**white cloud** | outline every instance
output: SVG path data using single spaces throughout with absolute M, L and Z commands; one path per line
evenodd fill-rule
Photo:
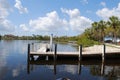
M 47 13 L 45 17 L 39 17 L 39 18 L 35 20 L 31 20 L 30 19 L 29 24 L 32 29 L 32 30 L 37 31 L 55 31 L 62 28 L 66 27 L 67 23 L 67 21 L 63 19 L 60 19 L 56 11 L 52 11 L 54 12 Z
M 29 31 L 28 27 L 24 24 L 20 24 L 20 28 L 24 31 Z
M 101 2 L 100 4 L 101 6 L 106 7 L 106 3 L 105 2 Z
M 22 6 L 22 4 L 20 0 L 15 0 L 16 2 L 14 6 L 16 8 L 19 10 L 20 14 L 27 13 L 28 13 L 28 9 Z
M 69 10 L 62 8 L 61 7 L 61 11 L 64 13 L 67 13 L 70 17 L 71 18 L 78 17 L 80 15 L 80 11 L 77 9 Z
M 33 20 L 32 18 L 27 25 L 28 25 L 28 28 L 25 24 L 21 24 L 20 27 L 21 29 L 25 31 L 40 32 L 56 32 L 60 33 L 58 32 L 63 33 L 61 32 L 65 33 L 64 32 L 68 33 L 69 31 L 69 33 L 73 32 L 82 33 L 86 28 L 91 27 L 92 20 L 90 20 L 90 19 L 80 15 L 80 11 L 77 9 L 69 10 L 61 8 L 61 10 L 63 13 L 64 16 L 64 13 L 68 15 L 69 18 L 65 19 L 66 18 L 62 19 L 61 19 L 56 11 L 54 11 L 47 13 L 44 17 L 40 17 L 36 19 Z
M 0 30 L 3 31 L 13 31 L 15 28 L 9 20 L 5 19 L 2 19 L 1 17 L 0 22 Z
M 14 27 L 12 23 L 10 23 L 12 22 L 8 20 L 7 17 L 9 15 L 10 7 L 7 1 L 5 0 L 0 0 L 0 30 L 3 31 L 13 31 L 14 29 Z
M 87 18 L 82 16 L 77 16 L 79 17 L 70 19 L 69 23 L 72 29 L 73 30 L 78 32 L 82 32 L 87 28 L 91 27 L 92 20 L 91 22 L 91 20 Z
M 107 19 L 112 16 L 116 16 L 120 18 L 120 2 L 117 7 L 111 9 L 107 8 L 103 8 L 103 9 L 97 11 L 96 14 L 100 17 L 106 20 Z
M 91 27 L 92 20 L 90 20 L 90 19 L 80 15 L 80 11 L 77 9 L 70 10 L 64 9 L 60 9 L 63 11 L 61 12 L 67 13 L 70 17 L 69 22 L 68 22 L 70 27 L 71 27 L 72 30 L 79 32 L 83 32 L 86 28 Z
M 9 5 L 6 0 L 0 0 L 0 18 L 7 18 L 5 17 L 9 15 L 8 10 L 10 9 Z

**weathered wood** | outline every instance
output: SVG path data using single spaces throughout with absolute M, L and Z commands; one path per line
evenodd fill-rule
M 54 61 L 54 73 L 56 76 L 56 70 L 57 72 L 56 67 L 56 61 Z
M 106 57 L 107 59 L 108 57 L 111 58 L 109 57 L 115 58 L 115 57 L 119 58 L 120 56 L 119 57 L 120 53 L 120 50 L 117 48 L 116 48 L 112 50 L 107 50 L 109 49 L 106 50 L 106 45 L 102 45 L 100 48 L 96 47 L 95 49 L 87 50 L 84 49 L 84 51 L 82 51 L 82 45 L 79 46 L 79 51 L 73 52 L 57 52 L 57 44 L 55 44 L 54 49 L 54 51 L 50 52 L 44 52 L 40 51 L 36 50 L 38 51 L 33 51 L 29 52 L 28 57 L 30 54 L 30 58 L 33 59 L 33 56 L 37 55 L 38 56 L 44 56 L 53 57 L 54 60 L 56 60 L 58 55 L 58 57 L 76 57 L 77 60 L 78 58 L 80 62 L 82 59 L 83 58 L 89 58 L 93 59 L 94 58 L 98 59 L 102 59 L 102 61 L 104 61 Z M 108 46 L 107 46 L 108 49 L 110 47 Z M 99 49 L 101 50 L 98 50 Z
M 50 39 L 50 51 L 52 51 L 53 47 L 53 34 L 51 34 Z
M 81 61 L 79 61 L 78 64 L 78 73 L 80 76 L 81 72 Z
M 105 68 L 105 64 L 106 63 L 102 62 L 101 67 L 101 75 L 104 75 Z
M 82 45 L 80 45 L 79 48 L 79 56 L 78 57 L 80 62 L 82 59 Z
M 32 51 L 34 51 L 34 43 L 32 43 Z
M 103 48 L 102 59 L 103 63 L 105 61 L 105 57 L 106 49 L 106 45 L 104 43 Z
M 30 44 L 28 44 L 28 60 L 30 60 Z
M 54 59 L 55 61 L 57 57 L 56 53 L 57 55 L 57 44 L 55 44 L 55 50 L 54 55 Z

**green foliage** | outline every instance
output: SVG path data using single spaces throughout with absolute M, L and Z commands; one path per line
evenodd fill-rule
M 99 42 L 92 40 L 89 38 L 87 38 L 89 37 L 84 34 L 82 34 L 79 38 L 77 42 L 77 44 L 80 44 L 84 46 L 85 47 L 91 46 L 95 44 L 99 44 Z
M 112 39 L 116 39 L 120 37 L 120 33 L 119 35 L 120 31 L 120 19 L 117 17 L 114 16 L 110 17 L 108 21 L 105 21 L 101 20 L 97 22 L 93 22 L 92 25 L 92 27 L 88 29 L 85 30 L 83 34 L 85 34 L 85 37 L 86 35 L 88 39 L 96 41 L 103 42 L 104 44 L 104 37 L 108 36 L 114 38 Z

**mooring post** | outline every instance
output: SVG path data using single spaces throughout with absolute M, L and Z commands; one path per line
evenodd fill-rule
M 57 51 L 57 44 L 55 44 L 55 48 L 54 55 L 54 60 L 56 60 L 57 56 L 56 57 Z
M 28 62 L 30 59 L 30 44 L 28 44 Z
M 105 56 L 106 50 L 106 46 L 107 45 L 103 44 L 103 49 L 102 58 L 102 62 L 106 61 L 105 60 Z
M 106 63 L 102 62 L 101 67 L 101 74 L 103 77 L 105 69 L 105 64 Z
M 54 59 L 54 73 L 56 76 L 56 61 Z
M 82 59 L 82 45 L 80 45 L 79 48 L 79 56 L 78 57 L 80 62 Z
M 79 61 L 78 64 L 78 73 L 80 76 L 81 72 L 81 61 Z
M 53 47 L 53 34 L 51 34 L 50 39 L 50 51 L 52 51 Z

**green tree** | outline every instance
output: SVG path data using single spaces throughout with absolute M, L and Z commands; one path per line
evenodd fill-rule
M 112 33 L 113 35 L 112 36 L 115 41 L 116 41 L 117 37 L 116 34 L 118 33 L 116 32 L 120 23 L 120 19 L 119 21 L 118 17 L 113 16 L 109 18 L 108 24 L 111 28 L 112 26 L 113 32 Z
M 92 23 L 91 33 L 91 37 L 95 40 L 99 41 L 100 40 L 99 27 L 99 23 L 97 22 L 93 22 L 95 23 Z
M 106 28 L 106 24 L 107 25 L 105 21 L 101 20 L 98 24 L 98 28 L 101 35 L 100 37 L 101 41 L 105 42 L 104 41 L 105 33 Z

